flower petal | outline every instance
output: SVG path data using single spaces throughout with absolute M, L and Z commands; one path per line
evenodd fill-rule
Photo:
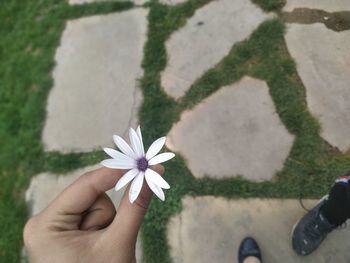
M 125 141 L 124 139 L 117 135 L 115 135 L 114 134 L 113 139 L 118 148 L 125 154 L 130 157 L 134 159 L 136 158 L 136 155 L 131 148 Z
M 147 176 L 146 179 L 146 180 L 149 187 L 152 191 L 159 199 L 163 201 L 165 200 L 165 196 L 163 190 L 159 187 L 151 182 L 152 181 L 147 180 Z
M 143 153 L 140 140 L 137 134 L 134 129 L 130 128 L 129 131 L 129 136 L 131 144 L 132 147 L 138 158 L 139 158 L 143 157 Z
M 106 159 L 101 162 L 101 166 L 102 165 L 108 168 L 117 169 L 131 169 L 135 168 L 135 164 L 131 164 L 123 161 L 123 160 L 110 159 Z
M 161 137 L 152 143 L 152 144 L 149 148 L 146 154 L 146 159 L 149 160 L 155 156 L 155 155 L 159 153 L 160 149 L 161 150 L 165 143 L 166 139 L 166 137 Z
M 142 136 L 141 132 L 140 125 L 139 125 L 136 131 L 137 134 L 139 138 L 142 150 L 143 157 L 145 154 L 143 142 Z
M 162 163 L 171 159 L 176 156 L 174 155 L 176 154 L 169 152 L 165 152 L 167 153 L 162 153 L 158 155 L 157 155 L 150 160 L 149 161 L 149 165 L 153 165 L 157 164 Z
M 130 188 L 129 193 L 129 200 L 132 204 L 136 200 L 141 190 L 143 184 L 144 176 L 144 172 L 141 171 L 136 177 L 133 181 Z
M 145 173 L 146 180 L 147 182 L 151 181 L 154 184 L 160 187 L 165 189 L 169 189 L 170 187 L 170 185 L 156 172 L 151 169 L 147 169 Z
M 139 171 L 139 170 L 135 168 L 130 170 L 121 177 L 117 183 L 115 187 L 116 192 L 117 191 L 124 187 L 127 184 L 138 175 Z
M 134 159 L 114 149 L 108 148 L 104 148 L 103 150 L 111 157 L 117 160 L 121 160 L 129 163 L 134 163 L 136 168 L 136 163 Z

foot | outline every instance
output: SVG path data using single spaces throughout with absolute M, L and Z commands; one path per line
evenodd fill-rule
M 336 228 L 336 226 L 330 224 L 326 218 L 322 215 L 321 208 L 327 200 L 327 196 L 323 197 L 317 205 L 312 209 L 302 218 L 298 221 L 294 227 L 292 234 L 292 243 L 294 251 L 298 254 L 304 256 L 308 255 L 318 248 L 318 247 L 327 236 L 330 232 Z
M 259 261 L 257 262 L 262 262 L 261 259 L 261 253 L 259 247 L 257 243 L 254 239 L 250 237 L 245 237 L 247 238 L 243 239 L 240 245 L 238 255 L 239 263 L 245 263 L 245 259 L 253 257 L 257 258 Z

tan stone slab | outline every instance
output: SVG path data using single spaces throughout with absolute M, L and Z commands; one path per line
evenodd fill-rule
M 26 201 L 28 205 L 29 211 L 29 217 L 37 214 L 47 207 L 64 189 L 78 179 L 82 175 L 87 172 L 97 169 L 101 167 L 100 165 L 96 165 L 76 170 L 68 174 L 64 175 L 57 175 L 49 173 L 43 173 L 36 176 L 31 179 L 30 185 L 26 192 Z M 117 192 L 114 189 L 107 191 L 108 196 L 110 197 L 116 207 L 118 207 L 124 193 L 125 189 Z M 142 252 L 141 239 L 139 236 L 136 246 L 136 256 L 137 262 L 142 262 Z M 22 263 L 27 262 L 26 256 L 26 252 L 24 249 L 22 252 Z
M 345 11 L 350 11 L 350 1 L 348 0 L 287 0 L 285 6 L 283 7 L 283 11 L 287 12 L 291 12 L 292 11 L 296 8 L 302 8 L 317 9 L 326 11 L 330 12 Z
M 160 3 L 168 5 L 175 5 L 183 3 L 187 1 L 188 0 L 159 0 Z
M 291 231 L 294 225 L 305 213 L 297 200 L 265 199 L 244 199 L 228 200 L 217 197 L 208 196 L 199 198 L 187 197 L 183 198 L 183 211 L 169 221 L 167 234 L 170 247 L 170 253 L 174 263 L 210 263 L 214 262 L 227 263 L 238 263 L 237 253 L 241 240 L 247 236 L 253 236 L 258 242 L 262 252 L 264 262 L 273 263 L 346 263 L 350 261 L 349 241 L 350 237 L 350 229 L 339 231 L 333 231 L 321 245 L 311 256 L 301 257 L 294 253 L 291 246 Z M 306 206 L 311 208 L 318 201 L 314 200 L 303 201 Z
M 108 1 L 104 0 L 68 0 L 69 4 L 73 5 L 76 4 L 81 4 L 92 3 L 105 2 L 109 2 L 113 1 L 118 2 L 121 0 L 106 0 Z
M 147 30 L 147 21 L 146 17 L 148 13 L 147 9 L 138 8 L 128 11 L 100 16 L 96 16 L 69 21 L 61 39 L 61 44 L 56 53 L 55 59 L 57 64 L 53 72 L 54 86 L 49 94 L 47 108 L 47 118 L 43 133 L 43 140 L 47 151 L 57 150 L 62 152 L 81 151 L 86 151 L 103 146 L 112 145 L 112 134 L 124 135 L 130 126 L 136 126 L 137 120 L 137 113 L 141 100 L 141 95 L 138 85 L 138 80 L 142 75 L 141 63 L 143 56 L 143 47 L 145 42 Z
M 285 37 L 288 48 L 291 55 L 296 61 L 298 73 L 301 78 L 306 89 L 307 100 L 308 106 L 313 115 L 319 119 L 322 127 L 321 136 L 334 146 L 345 152 L 350 148 L 350 77 L 350 31 L 335 32 L 327 28 L 322 24 L 303 25 L 295 24 L 289 24 Z
M 241 81 L 230 86 L 223 87 L 204 101 L 191 110 L 183 113 L 179 122 L 174 125 L 168 135 L 167 146 L 174 151 L 179 151 L 185 158 L 192 173 L 197 177 L 209 176 L 217 178 L 240 175 L 248 179 L 258 181 L 271 179 L 277 171 L 281 170 L 292 146 L 294 138 L 285 128 L 278 117 L 267 86 L 265 82 L 245 76 Z
M 132 2 L 137 5 L 141 5 L 149 1 L 147 0 L 68 0 L 69 4 L 73 5 L 82 4 L 95 3 L 112 2 L 110 1 L 117 2 L 125 2 L 129 1 Z
M 167 68 L 162 72 L 161 81 L 162 86 L 169 95 L 175 98 L 182 97 L 196 79 L 202 76 L 204 72 L 213 67 L 228 53 L 234 44 L 247 38 L 260 23 L 273 16 L 265 13 L 250 1 L 242 0 L 236 0 L 233 5 L 232 0 L 219 0 L 213 1 L 196 11 L 193 17 L 188 20 L 185 26 L 174 33 L 166 43 L 166 48 L 168 56 Z

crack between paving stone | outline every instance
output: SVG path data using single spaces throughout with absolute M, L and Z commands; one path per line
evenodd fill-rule
M 126 136 L 128 131 L 131 126 L 133 118 L 135 113 L 135 109 L 137 102 L 137 94 L 138 90 L 137 89 L 139 88 L 137 84 L 134 87 L 133 93 L 132 98 L 133 96 L 133 102 L 131 107 L 130 116 L 126 129 L 123 134 L 124 138 Z M 135 129 L 137 128 L 135 127 L 134 127 Z
M 322 23 L 328 28 L 332 30 L 337 32 L 341 31 L 350 30 L 350 11 L 331 12 L 327 12 L 323 10 L 316 9 L 302 8 L 297 8 L 290 12 L 282 12 L 278 14 L 279 16 L 284 22 L 289 23 L 309 24 L 318 23 Z
M 134 115 L 134 112 L 137 101 L 137 92 L 138 86 L 137 83 L 134 87 L 134 89 L 132 95 L 133 101 L 131 107 L 130 116 L 127 123 L 126 127 L 121 136 L 125 138 L 128 134 L 128 131 L 131 126 Z M 110 78 L 111 77 L 113 82 L 116 83 L 116 81 L 114 76 L 111 72 L 110 74 Z M 138 79 L 137 80 L 138 82 Z

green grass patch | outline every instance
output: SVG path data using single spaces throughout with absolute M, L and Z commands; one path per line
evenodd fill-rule
M 252 0 L 252 2 L 256 4 L 262 8 L 263 10 L 268 11 L 278 11 L 285 5 L 286 1 L 287 0 Z

